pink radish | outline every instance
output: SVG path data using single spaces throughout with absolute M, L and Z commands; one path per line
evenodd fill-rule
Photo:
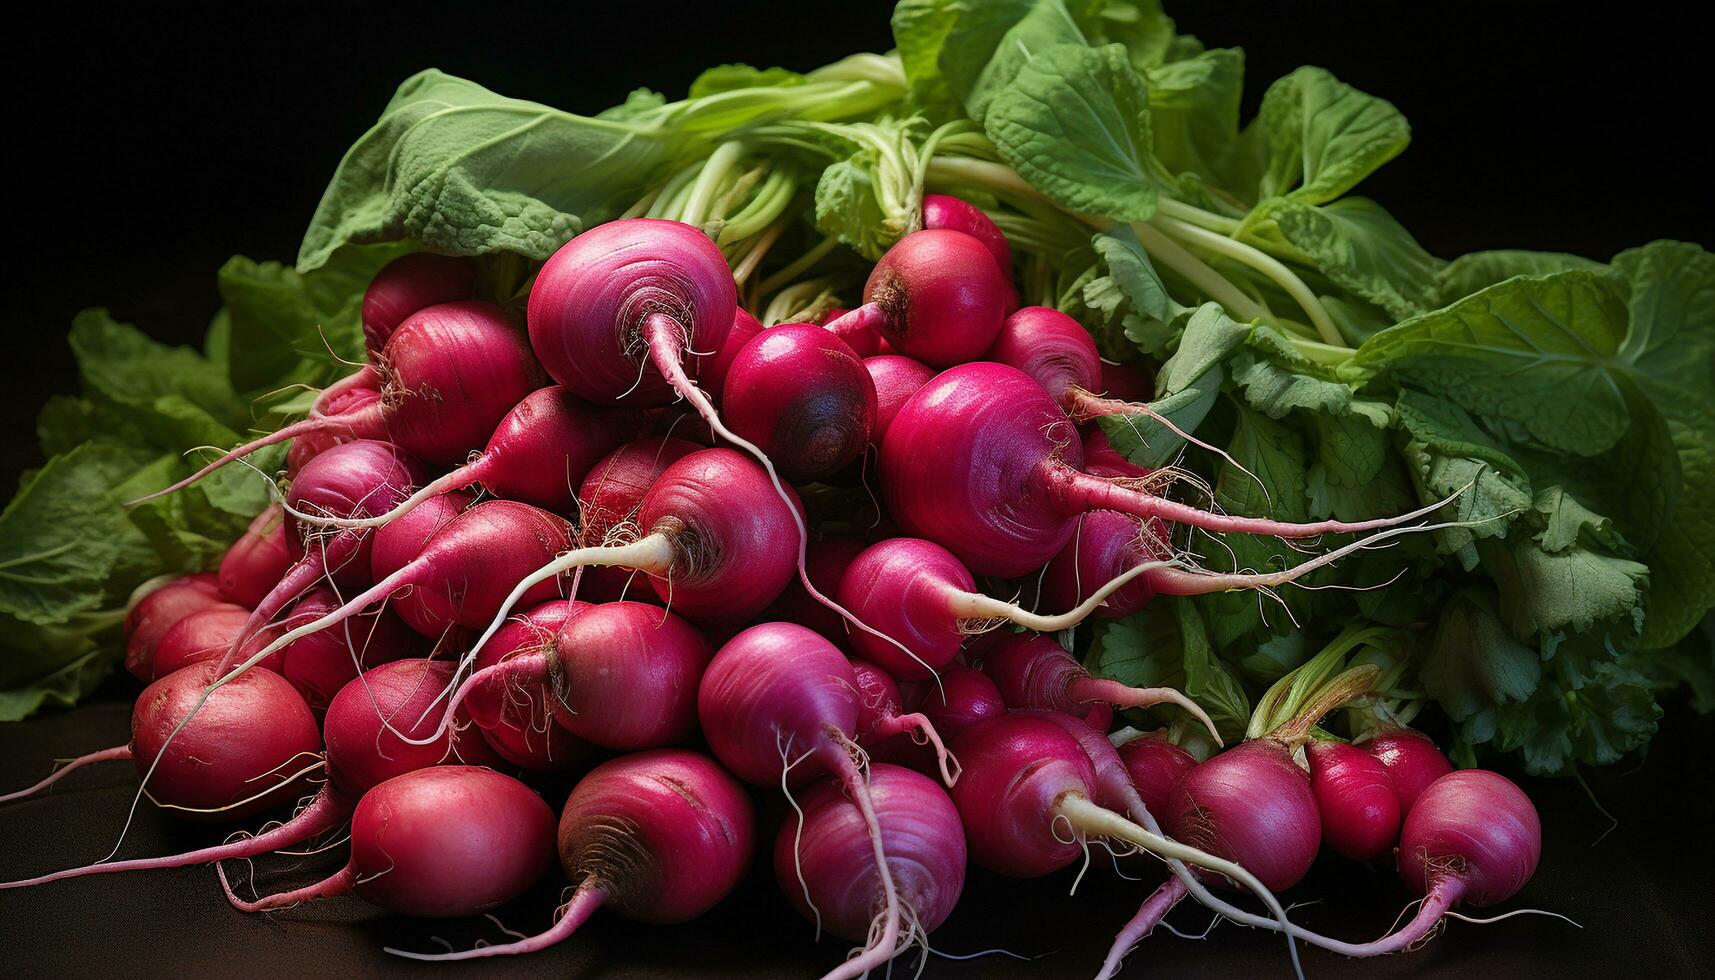
M 1118 744 L 1117 750 L 1130 782 L 1145 806 L 1153 813 L 1164 812 L 1180 782 L 1197 764 L 1196 758 L 1160 734 L 1145 733 Z
M 183 617 L 164 634 L 157 645 L 153 659 L 151 680 L 159 679 L 194 663 L 221 659 L 244 634 L 253 615 L 248 609 L 228 603 L 220 603 L 197 610 Z M 258 665 L 280 674 L 280 660 L 277 654 Z M 268 635 L 265 628 L 261 636 Z
M 880 353 L 884 342 L 870 326 L 855 319 L 847 320 L 842 319 L 851 310 L 843 308 L 835 308 L 826 311 L 816 318 L 816 325 L 826 328 L 855 352 L 860 358 L 867 359 Z
M 875 385 L 857 354 L 837 336 L 810 323 L 778 325 L 761 332 L 740 351 L 727 370 L 721 408 L 731 429 L 756 445 L 772 459 L 782 474 L 795 482 L 811 482 L 829 477 L 858 458 L 870 441 L 877 410 Z
M 993 680 L 1008 708 L 1061 712 L 1076 718 L 1086 715 L 1095 701 L 1127 708 L 1139 708 L 1164 703 L 1175 704 L 1188 712 L 1206 727 L 1218 743 L 1220 739 L 1214 725 L 1202 708 L 1178 691 L 1168 688 L 1134 688 L 1106 678 L 1092 677 L 1074 657 L 1050 637 L 1037 633 L 996 632 L 985 638 L 972 651 L 973 659 L 980 663 L 982 671 Z
M 125 668 L 140 680 L 149 681 L 154 677 L 153 662 L 160 639 L 180 620 L 198 610 L 221 604 L 222 596 L 214 575 L 208 572 L 153 580 L 142 587 L 133 596 L 123 624 L 126 643 Z
M 254 912 L 286 908 L 308 901 L 353 893 L 373 905 L 401 914 L 434 918 L 462 917 L 490 910 L 521 894 L 552 864 L 554 815 L 541 798 L 517 780 L 489 769 L 470 766 L 451 766 L 410 771 L 385 781 L 363 794 L 352 815 L 350 859 L 338 873 L 315 884 L 248 902 L 234 895 L 222 868 L 218 874 L 229 901 L 241 911 Z
M 908 401 L 890 427 L 881 451 L 882 488 L 891 514 L 907 532 L 943 544 L 976 573 L 1015 578 L 1044 565 L 1072 539 L 1078 515 L 1093 510 L 1112 510 L 1206 529 L 1290 537 L 1362 531 L 1388 527 L 1421 517 L 1443 505 L 1439 503 L 1399 517 L 1359 523 L 1325 521 L 1303 524 L 1209 513 L 1082 472 L 1082 451 L 1072 424 L 1036 382 L 1014 369 L 991 363 L 972 363 L 945 370 Z M 1162 568 L 1151 573 L 1151 586 L 1160 594 L 1195 594 L 1290 581 L 1319 565 L 1307 562 L 1283 573 L 1263 576 L 1217 575 Z
M 960 664 L 950 664 L 941 671 L 936 684 L 922 684 L 921 700 L 914 705 L 947 741 L 954 740 L 967 729 L 985 720 L 1006 714 L 1007 708 L 992 680 L 980 671 Z
M 845 571 L 852 561 L 867 545 L 862 539 L 848 534 L 822 534 L 812 539 L 807 551 L 806 566 L 810 580 L 825 594 L 835 595 Z M 810 628 L 837 644 L 846 643 L 848 634 L 844 622 L 839 616 L 811 598 L 798 581 L 788 582 L 785 590 L 764 615 L 767 619 L 793 622 Z
M 942 751 L 939 732 L 923 713 L 905 713 L 899 688 L 885 672 L 863 660 L 851 660 L 850 664 L 860 697 L 856 734 L 856 743 L 877 758 L 893 761 L 915 761 L 920 754 L 932 766 L 938 764 Z M 927 751 L 920 753 L 913 751 L 913 747 L 926 747 Z
M 810 788 L 777 833 L 773 850 L 773 867 L 781 889 L 802 915 L 841 939 L 861 943 L 886 923 L 877 911 L 887 900 L 876 870 L 861 811 L 847 798 L 841 780 L 829 776 Z M 927 936 L 949 916 L 962 892 L 965 876 L 965 840 L 958 813 L 944 790 L 929 778 L 902 767 L 880 763 L 871 766 L 869 789 L 899 902 L 912 939 L 927 946 Z
M 710 397 L 718 402 L 724 391 L 724 385 L 732 364 L 746 345 L 766 328 L 755 317 L 741 308 L 736 308 L 732 326 L 721 346 L 717 355 L 702 362 L 698 379 L 699 385 L 707 391 Z
M 864 288 L 864 305 L 828 325 L 833 332 L 865 326 L 875 331 L 895 351 L 936 367 L 946 367 L 980 358 L 998 336 L 1012 300 L 1012 291 L 985 244 L 962 232 L 943 229 L 926 229 L 903 236 L 876 264 Z
M 478 732 L 466 727 L 421 745 L 406 740 L 434 729 L 434 718 L 423 718 L 448 683 L 455 669 L 447 662 L 403 658 L 371 669 L 345 685 L 329 705 L 323 728 L 327 749 L 327 768 L 335 786 L 355 799 L 384 781 L 415 769 L 462 763 L 485 765 L 499 761 Z
M 555 721 L 555 695 L 549 683 L 516 682 L 495 690 L 473 684 L 465 705 L 490 746 L 507 761 L 526 769 L 541 771 L 561 771 L 577 765 L 592 755 L 593 749 Z M 542 654 L 553 648 L 561 628 L 569 618 L 590 607 L 586 603 L 551 600 L 509 620 L 478 652 L 474 665 L 478 673 L 497 665 Z
M 1397 800 L 1402 819 L 1412 811 L 1418 798 L 1426 788 L 1453 770 L 1451 763 L 1435 744 L 1426 736 L 1412 729 L 1388 725 L 1358 744 L 1357 747 L 1376 759 L 1387 771 L 1389 784 Z
M 457 516 L 469 508 L 475 497 L 465 491 L 452 491 L 425 501 L 371 534 L 370 581 L 380 581 L 397 572 L 421 554 L 430 539 Z M 396 610 L 413 629 L 427 636 L 434 636 L 446 627 L 440 623 L 416 619 L 413 610 L 402 607 Z
M 362 672 L 391 661 L 418 656 L 423 641 L 390 609 L 379 609 L 347 619 L 337 628 L 309 635 L 280 649 L 273 657 L 278 665 L 275 669 L 297 689 L 314 712 L 325 712 L 334 697 Z M 325 616 L 343 603 L 336 591 L 324 586 L 312 589 L 290 609 L 286 616 L 261 635 L 267 637 Z
M 627 755 L 598 766 L 583 778 L 568 797 L 559 824 L 559 852 L 562 866 L 576 889 L 554 926 L 539 935 L 505 944 L 489 945 L 453 953 L 425 954 L 389 949 L 390 953 L 418 960 L 457 960 L 536 952 L 571 936 L 600 907 L 607 906 L 630 918 L 653 923 L 677 923 L 702 915 L 728 895 L 743 877 L 754 847 L 754 815 L 744 788 L 707 756 L 683 750 L 665 749 Z
M 683 439 L 654 436 L 620 446 L 592 468 L 578 493 L 580 540 L 585 547 L 614 543 L 616 534 L 633 521 L 645 495 L 670 465 L 703 447 Z M 636 573 L 630 569 L 600 566 L 585 569 L 580 584 L 580 595 L 593 602 L 610 601 L 629 597 L 645 599 L 651 590 L 643 587 L 635 597 L 629 588 Z
M 877 394 L 877 410 L 871 438 L 877 446 L 881 443 L 892 421 L 906 401 L 934 377 L 935 371 L 921 362 L 901 355 L 889 354 L 864 358 L 863 364 L 870 375 Z
M 378 272 L 365 291 L 361 309 L 361 319 L 366 347 L 372 356 L 380 354 L 394 331 L 410 316 L 429 306 L 472 298 L 475 288 L 475 265 L 470 258 L 421 253 L 413 253 L 392 261 Z
M 1310 768 L 1311 786 L 1320 818 L 1323 842 L 1337 853 L 1355 860 L 1368 860 L 1386 853 L 1398 838 L 1402 814 L 1387 768 L 1378 760 L 1357 747 L 1339 741 L 1314 739 L 1305 746 Z
M 1085 426 L 1081 428 L 1085 472 L 1096 476 L 1122 478 L 1145 478 L 1154 471 L 1132 463 L 1112 447 L 1110 440 L 1099 426 Z
M 704 676 L 697 700 L 703 733 L 716 757 L 739 778 L 758 786 L 784 785 L 795 775 L 802 779 L 824 771 L 836 775 L 859 809 L 878 872 L 883 903 L 882 922 L 864 953 L 841 969 L 854 977 L 891 959 L 900 936 L 901 916 L 897 894 L 883 850 L 883 833 L 857 760 L 862 756 L 856 742 L 861 696 L 850 663 L 825 639 L 803 627 L 785 623 L 769 623 L 747 629 L 722 646 Z
M 247 608 L 253 608 L 261 603 L 285 574 L 292 562 L 287 537 L 286 521 L 281 505 L 273 504 L 256 517 L 242 536 L 231 547 L 221 561 L 218 572 L 220 592 L 228 601 Z
M 509 409 L 542 384 L 541 372 L 522 333 L 499 308 L 481 301 L 442 303 L 416 312 L 397 327 L 377 361 L 381 375 L 380 397 L 337 415 L 316 415 L 234 449 L 173 486 L 139 499 L 138 503 L 182 489 L 229 462 L 261 448 L 301 436 L 321 434 L 375 438 L 383 435 L 411 455 L 433 464 L 448 465 L 462 461 L 470 450 L 483 443 Z
M 922 202 L 922 227 L 929 229 L 944 229 L 963 233 L 976 239 L 990 252 L 1003 279 L 1010 283 L 1012 276 L 1012 253 L 1005 236 L 990 218 L 979 208 L 959 198 L 940 194 L 926 194 Z
M 1094 591 L 1137 565 L 1170 560 L 1174 551 L 1159 520 L 1146 522 L 1112 511 L 1093 511 L 1079 517 L 1072 540 L 1049 562 L 1042 578 L 1042 597 L 1050 608 L 1063 609 L 1079 606 Z M 1124 618 L 1140 610 L 1153 595 L 1147 574 L 1110 593 L 1092 615 L 1104 619 Z
M 1155 380 L 1151 371 L 1136 362 L 1113 363 L 1103 360 L 1100 371 L 1101 390 L 1110 397 L 1127 402 L 1142 402 L 1153 398 L 1155 390 Z

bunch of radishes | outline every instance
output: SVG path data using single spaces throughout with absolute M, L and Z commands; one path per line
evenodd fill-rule
M 1088 419 L 1149 408 L 1111 397 L 1089 333 L 1056 309 L 1017 307 L 1008 243 L 979 209 L 931 195 L 921 230 L 904 236 L 873 268 L 860 306 L 822 324 L 762 325 L 742 309 L 723 254 L 694 226 L 655 219 L 619 220 L 579 235 L 540 267 L 524 307 L 481 301 L 469 260 L 418 254 L 393 263 L 372 282 L 362 310 L 372 363 L 324 392 L 308 419 L 229 453 L 199 473 L 288 438 L 290 490 L 233 546 L 218 572 L 169 580 L 133 600 L 125 665 L 142 681 L 129 745 L 87 755 L 21 797 L 87 762 L 130 757 L 152 802 L 195 819 L 244 819 L 318 788 L 293 819 L 260 835 L 173 857 L 102 863 L 0 886 L 19 887 L 77 875 L 257 857 L 350 823 L 350 861 L 333 878 L 235 906 L 258 911 L 349 891 L 385 909 L 421 916 L 470 916 L 517 896 L 558 858 L 575 888 L 552 929 L 530 939 L 422 959 L 526 953 L 571 934 L 601 905 L 648 922 L 682 922 L 720 902 L 750 866 L 757 830 L 748 785 L 793 799 L 771 849 L 780 887 L 809 920 L 861 948 L 830 975 L 858 976 L 926 939 L 958 902 L 968 859 L 1007 876 L 1040 877 L 1076 861 L 1092 842 L 1161 856 L 1174 873 L 1120 934 L 1103 974 L 1187 892 L 1230 917 L 1355 955 L 1393 951 L 1424 937 L 1454 902 L 1489 905 L 1509 898 L 1534 871 L 1540 844 L 1535 809 L 1504 777 L 1451 767 L 1427 738 L 1401 728 L 1353 745 L 1323 737 L 1317 720 L 1368 689 L 1374 670 L 1305 666 L 1260 710 L 1249 741 L 1202 762 L 1160 735 L 1107 738 L 1114 710 L 1171 701 L 1208 720 L 1184 695 L 1091 677 L 1052 635 L 1091 615 L 1126 616 L 1158 593 L 1184 595 L 1285 583 L 1370 541 L 1360 539 L 1278 575 L 1211 574 L 1192 562 L 1174 528 L 1300 537 L 1394 528 L 1424 512 L 1360 524 L 1297 524 L 1204 512 L 1163 495 L 1168 485 L 1114 453 Z M 1410 925 L 1371 945 L 1340 944 L 1292 926 L 1272 893 L 1297 883 L 1324 842 L 1347 858 L 1380 858 L 1390 850 L 1424 906 Z M 884 507 L 864 520 L 807 509 L 794 486 L 877 486 Z M 574 771 L 591 765 L 563 805 L 557 831 L 549 805 L 508 771 Z M 996 582 L 1040 577 L 1048 612 L 991 595 Z M 1209 891 L 1204 882 L 1253 891 L 1270 914 L 1247 913 Z

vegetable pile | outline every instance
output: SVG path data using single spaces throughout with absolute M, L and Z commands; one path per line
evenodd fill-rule
M 1409 127 L 1393 106 L 1309 67 L 1274 82 L 1241 127 L 1242 54 L 1179 35 L 1153 2 L 901 0 L 893 14 L 897 52 L 855 56 L 806 74 L 731 64 L 708 71 L 675 103 L 648 89 L 591 118 L 504 97 L 432 70 L 410 78 L 338 166 L 293 267 L 233 258 L 203 351 L 163 347 L 97 309 L 72 326 L 84 391 L 50 401 L 37 424 L 45 457 L 0 517 L 0 720 L 78 702 L 121 664 L 140 682 L 129 745 L 98 750 L 2 801 L 32 795 L 83 765 L 129 758 L 149 801 L 188 819 L 249 822 L 302 796 L 286 823 L 200 851 L 55 870 L 1 887 L 213 861 L 234 907 L 255 912 L 346 894 L 416 917 L 474 916 L 520 895 L 558 860 L 573 888 L 554 922 L 532 937 L 414 959 L 487 957 L 540 950 L 611 914 L 673 924 L 716 906 L 766 851 L 783 893 L 815 928 L 855 947 L 829 976 L 860 976 L 919 946 L 957 908 L 967 864 L 1037 878 L 1084 859 L 1091 844 L 1161 858 L 1169 873 L 1091 969 L 1105 976 L 1187 896 L 1233 920 L 1350 957 L 1405 951 L 1457 907 L 1507 904 L 1541 856 L 1539 816 L 1517 785 L 1481 764 L 1551 775 L 1614 762 L 1649 743 L 1665 696 L 1715 707 L 1715 257 L 1695 245 L 1657 241 L 1603 261 L 1519 250 L 1435 258 L 1356 185 L 1407 146 Z M 1382 939 L 1342 941 L 1294 925 L 1280 899 L 1322 855 L 1392 864 L 1422 905 Z M 349 826 L 349 862 L 324 882 L 242 898 L 219 861 L 274 853 Z M 531 773 L 563 773 L 576 784 L 554 815 Z

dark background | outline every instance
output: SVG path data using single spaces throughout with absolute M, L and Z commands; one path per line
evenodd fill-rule
M 230 253 L 287 260 L 340 154 L 373 120 L 399 80 L 433 65 L 512 95 L 593 113 L 644 84 L 678 98 L 701 69 L 726 60 L 809 69 L 850 52 L 890 48 L 886 3 L 755 2 L 731 5 L 659 1 L 503 9 L 499 6 L 270 8 L 252 15 L 49 7 L 7 47 L 4 232 L 12 361 L 1 389 L 0 487 L 38 461 L 32 418 L 44 397 L 77 384 L 63 334 L 77 309 L 102 304 L 166 341 L 197 342 L 216 306 L 213 273 Z M 1369 4 L 1234 1 L 1170 4 L 1182 31 L 1248 51 L 1251 108 L 1268 81 L 1301 64 L 1323 65 L 1354 86 L 1394 100 L 1414 125 L 1413 147 L 1363 185 L 1438 255 L 1502 246 L 1566 250 L 1598 258 L 1660 236 L 1711 244 L 1715 217 L 1702 142 L 1709 112 L 1706 54 L 1689 5 Z M 1547 857 L 1537 878 L 1515 902 L 1571 914 L 1586 930 L 1525 918 L 1482 927 L 1459 923 L 1419 954 L 1364 965 L 1307 953 L 1310 975 L 1687 975 L 1711 972 L 1710 836 L 1697 800 L 1711 789 L 1710 728 L 1675 705 L 1649 761 L 1592 775 L 1592 791 L 1620 820 L 1615 831 L 1573 782 L 1526 783 L 1546 818 Z M 469 942 L 476 926 L 421 927 L 344 902 L 261 921 L 227 912 L 206 869 L 0 892 L 0 946 L 19 973 L 153 975 L 298 969 L 366 973 L 402 965 L 377 952 L 385 944 L 424 948 L 430 932 Z M 838 944 L 815 945 L 767 880 L 753 881 L 709 920 L 676 930 L 644 928 L 601 913 L 580 940 L 524 966 L 573 976 L 806 974 L 833 964 Z M 954 953 L 995 945 L 1054 957 L 1021 967 L 997 960 L 931 963 L 929 976 L 1086 975 L 1143 888 L 1095 867 L 1075 898 L 1063 898 L 1071 878 L 1022 884 L 974 874 L 964 905 L 936 938 Z M 0 828 L 0 881 L 101 854 L 115 835 L 130 777 L 119 766 L 42 801 L 8 808 Z M 1407 897 L 1388 873 L 1326 863 L 1289 898 L 1326 902 L 1304 912 L 1310 924 L 1350 937 L 1378 934 Z M 1157 933 L 1127 975 L 1289 975 L 1277 940 L 1226 925 L 1201 945 Z M 48 759 L 123 740 L 124 709 L 107 704 L 0 732 L 0 787 L 26 783 Z M 126 853 L 164 853 L 203 838 L 149 816 L 134 831 Z M 505 911 L 510 927 L 545 925 L 552 884 Z M 1196 931 L 1207 917 L 1187 907 L 1168 920 Z

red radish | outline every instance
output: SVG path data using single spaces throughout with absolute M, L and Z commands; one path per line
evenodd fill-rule
M 882 445 L 880 472 L 889 512 L 906 532 L 944 544 L 976 573 L 1016 578 L 1044 565 L 1070 541 L 1079 515 L 1092 510 L 1112 510 L 1211 530 L 1298 537 L 1390 527 L 1423 516 L 1441 506 L 1441 502 L 1399 517 L 1359 523 L 1332 521 L 1297 524 L 1257 518 L 1212 514 L 1082 472 L 1082 451 L 1072 424 L 1036 382 L 1014 369 L 993 363 L 972 363 L 945 370 L 908 401 L 893 422 Z M 1196 594 L 1291 581 L 1332 558 L 1329 554 L 1278 574 L 1258 576 L 1212 574 L 1166 568 L 1150 572 L 1151 587 L 1163 594 Z
M 882 921 L 865 952 L 842 967 L 853 977 L 891 959 L 900 937 L 901 918 L 898 897 L 883 850 L 883 833 L 857 759 L 862 756 L 856 742 L 861 696 L 850 663 L 828 641 L 802 626 L 769 622 L 743 631 L 722 647 L 706 672 L 697 698 L 702 731 L 716 757 L 739 778 L 758 786 L 782 785 L 795 774 L 801 779 L 823 772 L 834 773 L 860 811 L 878 871 L 883 902 Z
M 394 660 L 418 656 L 422 640 L 390 609 L 380 609 L 347 619 L 337 628 L 313 634 L 287 645 L 272 656 L 279 666 L 273 668 L 289 681 L 315 713 L 325 712 L 334 697 L 362 672 Z M 294 605 L 287 615 L 262 635 L 267 637 L 325 616 L 343 603 L 336 591 L 324 586 L 313 589 Z
M 421 960 L 457 960 L 535 952 L 569 937 L 600 907 L 607 906 L 630 918 L 653 923 L 677 923 L 702 915 L 729 894 L 743 876 L 754 848 L 754 815 L 744 788 L 707 756 L 683 750 L 665 749 L 627 755 L 598 766 L 583 778 L 568 797 L 559 824 L 559 850 L 562 866 L 576 889 L 551 929 L 526 939 L 451 953 L 424 954 L 388 949 L 393 954 Z
M 513 778 L 482 767 L 452 766 L 406 772 L 373 787 L 358 800 L 351 822 L 351 853 L 347 865 L 334 875 L 312 885 L 250 901 L 237 898 L 220 868 L 220 881 L 231 904 L 242 911 L 253 912 L 285 908 L 307 901 L 352 893 L 381 909 L 417 917 L 449 918 L 473 915 L 496 907 L 526 891 L 553 862 L 553 812 L 534 792 Z
M 475 265 L 470 258 L 438 255 L 431 253 L 413 253 L 394 260 L 381 269 L 371 281 L 362 299 L 361 320 L 366 346 L 372 357 L 381 353 L 392 334 L 405 319 L 430 306 L 471 298 L 475 290 Z
M 469 508 L 475 497 L 463 491 L 453 491 L 425 501 L 386 525 L 373 531 L 371 538 L 370 569 L 372 581 L 381 581 L 403 568 L 420 554 L 431 538 L 456 517 Z M 445 627 L 439 623 L 416 619 L 413 610 L 400 607 L 397 611 L 413 629 L 425 635 L 434 636 Z
M 1128 708 L 1170 703 L 1181 707 L 1204 725 L 1219 743 L 1214 724 L 1200 706 L 1181 693 L 1170 688 L 1133 688 L 1107 678 L 1092 677 L 1056 640 L 1043 634 L 998 632 L 987 637 L 971 652 L 983 670 L 994 682 L 1009 708 L 1061 712 L 1076 718 L 1086 715 L 1096 701 Z
M 841 939 L 865 943 L 872 931 L 885 925 L 877 911 L 887 900 L 876 871 L 861 812 L 846 797 L 841 781 L 830 776 L 811 787 L 777 833 L 773 850 L 773 868 L 782 891 L 803 916 Z M 966 859 L 964 835 L 958 812 L 943 789 L 927 777 L 900 766 L 877 763 L 870 768 L 870 791 L 903 916 L 910 925 L 905 932 L 920 943 L 949 916 L 963 889 Z
M 1386 942 L 1394 949 L 1405 949 L 1428 934 L 1448 908 L 1462 901 L 1480 907 L 1493 906 L 1513 896 L 1533 875 L 1541 854 L 1540 820 L 1532 803 L 1516 785 L 1499 774 L 1482 770 L 1463 770 L 1443 776 L 1423 791 L 1403 823 L 1398 850 L 1400 872 L 1410 890 L 1425 898 L 1416 919 Z
M 816 324 L 826 328 L 848 346 L 861 358 L 867 359 L 880 353 L 884 342 L 870 326 L 857 320 L 841 320 L 851 310 L 843 308 L 835 308 L 826 311 L 816 318 Z
M 621 530 L 633 521 L 645 495 L 670 465 L 703 447 L 683 439 L 655 436 L 629 443 L 616 449 L 591 469 L 578 494 L 580 541 L 585 547 L 615 543 Z M 645 586 L 637 590 L 641 595 L 633 596 L 630 586 L 637 573 L 629 568 L 597 566 L 583 570 L 578 593 L 594 603 L 631 597 L 645 599 L 652 591 Z
M 292 562 L 287 537 L 286 519 L 280 504 L 272 504 L 254 519 L 244 534 L 231 547 L 221 561 L 218 572 L 220 593 L 228 601 L 247 608 L 258 606 L 285 574 Z
M 1386 853 L 1398 838 L 1402 814 L 1387 768 L 1378 760 L 1357 747 L 1339 741 L 1314 739 L 1305 746 L 1310 766 L 1311 784 L 1320 818 L 1323 842 L 1339 854 L 1355 860 L 1368 860 Z
M 845 571 L 852 561 L 867 545 L 861 538 L 845 534 L 823 534 L 812 539 L 807 551 L 806 566 L 810 580 L 825 594 L 835 595 Z M 766 619 L 794 622 L 810 628 L 839 645 L 847 641 L 847 633 L 844 622 L 839 616 L 811 598 L 799 582 L 793 579 L 765 614 Z
M 954 659 L 968 635 L 1001 622 L 1010 622 L 1040 631 L 1055 631 L 1076 625 L 1112 591 L 1130 579 L 1115 579 L 1080 606 L 1060 616 L 1042 616 L 977 591 L 975 579 L 954 554 L 934 542 L 917 538 L 891 538 L 868 547 L 849 563 L 835 595 L 855 615 L 886 636 L 853 633 L 850 641 L 859 654 L 903 681 L 927 678 Z M 1158 567 L 1152 563 L 1127 572 L 1132 579 Z
M 194 663 L 222 658 L 243 635 L 253 615 L 248 609 L 228 603 L 219 603 L 198 610 L 183 617 L 164 634 L 157 645 L 153 659 L 151 680 L 159 679 Z M 276 655 L 258 665 L 280 674 L 280 658 Z
M 761 448 L 785 476 L 796 482 L 813 482 L 831 476 L 858 458 L 869 444 L 877 410 L 876 387 L 856 352 L 829 331 L 809 323 L 783 324 L 762 331 L 739 352 L 728 369 L 721 408 L 731 429 Z
M 182 489 L 227 463 L 264 447 L 308 434 L 331 432 L 373 438 L 384 435 L 408 454 L 440 466 L 457 463 L 487 438 L 504 415 L 542 382 L 542 374 L 522 333 L 491 303 L 466 301 L 440 304 L 418 311 L 400 324 L 377 359 L 382 379 L 379 398 L 339 415 L 316 415 L 234 449 L 179 483 L 133 502 L 141 502 Z
M 473 685 L 465 705 L 490 746 L 507 761 L 526 769 L 541 771 L 561 771 L 577 765 L 591 755 L 592 748 L 555 722 L 555 696 L 549 683 L 518 682 L 493 692 Z M 568 619 L 589 607 L 587 603 L 551 600 L 509 620 L 478 652 L 474 665 L 478 673 L 497 665 L 545 653 L 553 648 L 558 633 Z
M 1111 443 L 1100 426 L 1085 426 L 1081 429 L 1085 472 L 1096 476 L 1122 478 L 1145 478 L 1154 471 L 1132 463 L 1112 447 Z
M 330 703 L 323 727 L 327 750 L 327 769 L 335 786 L 355 799 L 394 776 L 426 767 L 464 763 L 484 765 L 499 762 L 477 731 L 467 728 L 445 733 L 423 745 L 409 741 L 435 729 L 435 717 L 424 718 L 452 677 L 455 668 L 448 662 L 406 658 L 372 668 L 347 684 Z
M 287 476 L 293 480 L 311 459 L 336 445 L 362 438 L 385 438 L 384 427 L 377 422 L 375 413 L 382 399 L 382 377 L 373 365 L 365 365 L 357 371 L 324 388 L 313 404 L 307 419 L 328 423 L 321 426 L 309 426 L 292 437 L 287 456 Z M 348 425 L 345 419 L 355 420 Z
M 154 677 L 153 664 L 156 649 L 161 639 L 179 620 L 199 610 L 220 604 L 222 599 L 215 577 L 207 573 L 152 579 L 133 594 L 123 627 L 126 643 L 125 668 L 140 680 L 149 681 Z
M 935 758 L 943 781 L 950 782 L 955 778 L 948 768 L 948 758 L 939 732 L 926 716 L 920 713 L 904 713 L 899 688 L 885 672 L 863 660 L 851 660 L 850 664 L 860 696 L 856 735 L 858 745 L 875 756 L 889 760 L 908 761 L 918 753 L 911 752 L 911 746 L 927 746 L 931 750 L 924 754 Z
M 699 383 L 712 399 L 719 400 L 723 393 L 725 382 L 731 366 L 743 348 L 755 337 L 765 329 L 762 323 L 742 308 L 736 308 L 732 326 L 720 348 L 717 355 L 702 362 L 698 379 Z
M 1109 397 L 1128 402 L 1143 402 L 1152 398 L 1155 390 L 1155 379 L 1148 369 L 1135 362 L 1114 363 L 1103 360 L 1100 371 L 1101 388 Z
M 1402 817 L 1411 813 L 1419 796 L 1429 786 L 1454 769 L 1440 749 L 1426 735 L 1408 728 L 1388 726 L 1359 743 L 1357 747 L 1376 759 L 1385 768 Z
M 1158 520 L 1146 522 L 1113 511 L 1095 511 L 1079 516 L 1072 540 L 1049 562 L 1041 580 L 1043 598 L 1051 608 L 1062 609 L 1079 606 L 1096 589 L 1140 564 L 1170 560 L 1173 553 L 1164 525 Z M 1141 609 L 1153 595 L 1147 574 L 1110 593 L 1092 615 L 1105 619 L 1125 618 Z
M 299 520 L 349 527 L 383 527 L 431 497 L 476 484 L 496 497 L 523 502 L 557 512 L 569 512 L 576 501 L 576 490 L 596 463 L 624 443 L 641 435 L 649 422 L 641 411 L 611 406 L 597 407 L 581 400 L 561 386 L 548 386 L 532 392 L 505 414 L 482 451 L 469 462 L 428 483 L 387 512 L 372 517 L 319 519 L 313 515 L 294 514 Z
M 1195 757 L 1160 734 L 1145 733 L 1118 744 L 1117 751 L 1131 784 L 1146 807 L 1153 813 L 1164 812 L 1180 782 L 1198 764 Z
M 1099 701 L 1090 705 L 1088 713 L 1084 715 L 1082 720 L 1090 727 L 1099 732 L 1106 733 L 1112 728 L 1115 709 L 1112 704 L 1104 701 Z
M 959 198 L 938 194 L 926 194 L 922 202 L 922 223 L 926 229 L 945 229 L 963 233 L 976 239 L 990 252 L 1003 279 L 1010 282 L 1012 275 L 1012 254 L 1005 236 L 990 218 L 979 208 Z
M 828 325 L 834 332 L 864 326 L 874 330 L 895 351 L 936 367 L 946 367 L 980 358 L 1000 333 L 1013 293 L 984 244 L 963 232 L 941 229 L 926 229 L 903 236 L 876 264 L 864 288 L 864 305 Z
M 936 684 L 923 684 L 922 697 L 916 707 L 946 740 L 954 740 L 967 729 L 982 721 L 1006 714 L 1007 709 L 993 681 L 980 671 L 960 664 L 950 664 L 941 671 Z
M 877 394 L 877 410 L 871 438 L 873 443 L 880 445 L 892 421 L 906 401 L 934 377 L 935 371 L 921 362 L 901 355 L 889 354 L 864 358 L 863 364 L 870 375 Z

